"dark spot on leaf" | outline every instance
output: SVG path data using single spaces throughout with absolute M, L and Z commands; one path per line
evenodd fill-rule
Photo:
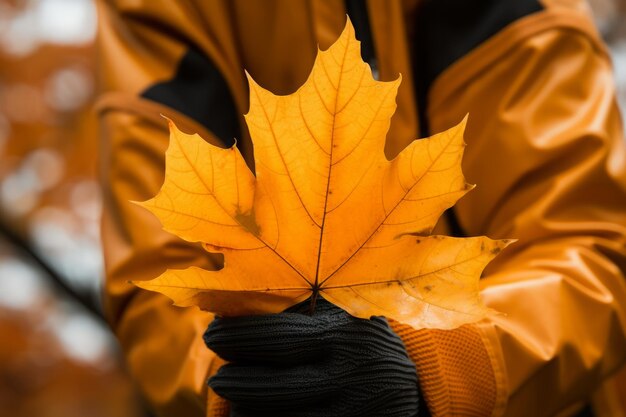
M 429 236 L 432 230 L 431 228 L 427 228 L 411 233 L 410 234 L 414 236 Z
M 485 246 L 484 242 L 481 242 L 481 245 L 480 250 L 483 251 L 485 250 Z
M 431 285 L 427 285 L 423 287 L 425 291 L 426 290 L 428 292 L 432 291 L 432 287 Z
M 251 212 L 247 213 L 243 213 L 237 212 L 235 216 L 235 220 L 244 227 L 250 232 L 256 236 L 259 236 L 261 231 L 260 226 L 256 223 L 254 213 L 252 210 Z
M 502 249 L 502 248 L 495 246 L 497 247 L 495 247 L 491 250 L 491 254 L 496 255 L 500 253 Z

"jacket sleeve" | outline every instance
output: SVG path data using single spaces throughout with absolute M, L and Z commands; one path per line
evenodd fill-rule
M 477 328 L 483 343 L 465 346 L 469 358 L 482 356 L 492 363 L 497 392 L 504 392 L 509 404 L 500 401 L 493 414 L 511 416 L 552 416 L 583 404 L 606 377 L 619 368 L 626 358 L 626 158 L 623 135 L 608 55 L 587 14 L 566 6 L 552 6 L 517 21 L 452 65 L 438 77 L 430 90 L 428 116 L 432 131 L 442 131 L 469 113 L 464 168 L 467 178 L 478 187 L 458 203 L 454 211 L 460 225 L 469 236 L 485 234 L 493 238 L 515 238 L 519 241 L 501 254 L 485 271 L 482 287 L 487 304 L 501 313 Z M 480 390 L 469 391 L 463 379 L 451 388 L 462 401 L 479 402 L 484 396 Z M 466 380 L 475 378 L 467 373 Z
M 184 1 L 99 1 L 99 46 L 101 97 L 98 104 L 101 144 L 100 166 L 104 201 L 102 236 L 105 255 L 106 276 L 104 305 L 107 318 L 119 339 L 131 373 L 147 400 L 159 415 L 205 416 L 207 412 L 207 376 L 217 370 L 223 362 L 205 347 L 201 337 L 213 316 L 195 309 L 183 309 L 173 306 L 168 298 L 152 292 L 140 291 L 127 281 L 152 279 L 168 268 L 183 268 L 191 264 L 213 270 L 219 263 L 198 246 L 191 245 L 161 230 L 158 220 L 130 201 L 144 201 L 154 196 L 163 182 L 164 153 L 169 141 L 166 122 L 158 114 L 168 115 L 186 132 L 196 132 L 214 143 L 219 143 L 221 139 L 208 128 L 201 114 L 194 118 L 185 116 L 182 102 L 168 91 L 165 81 L 175 79 L 184 58 L 192 51 L 190 85 L 183 85 L 192 97 L 194 90 L 207 90 L 194 87 L 193 82 L 203 83 L 207 59 L 215 50 L 209 39 L 200 37 L 201 31 L 185 18 L 190 15 L 189 4 Z M 211 63 L 220 68 L 229 67 L 231 60 L 225 55 L 214 52 Z M 222 401 L 210 401 L 210 414 L 223 405 Z M 217 19 L 221 10 L 213 10 Z M 231 72 L 233 78 L 242 71 Z

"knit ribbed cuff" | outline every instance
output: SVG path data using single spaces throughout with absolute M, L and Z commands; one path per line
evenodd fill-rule
M 447 416 L 459 416 L 476 417 L 493 416 L 502 406 L 502 397 L 492 363 L 491 357 L 477 325 L 466 325 L 454 330 L 429 330 L 425 329 L 417 331 L 408 326 L 390 320 L 391 327 L 402 339 L 409 355 L 416 365 L 420 383 L 420 390 L 426 401 L 432 417 Z

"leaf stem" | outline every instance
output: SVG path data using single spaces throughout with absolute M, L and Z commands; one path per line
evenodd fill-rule
M 318 287 L 317 285 L 312 287 L 312 293 L 311 300 L 309 308 L 309 315 L 313 315 L 315 311 L 317 300 L 319 296 L 319 285 Z

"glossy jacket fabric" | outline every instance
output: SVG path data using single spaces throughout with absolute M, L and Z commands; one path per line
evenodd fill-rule
M 422 133 L 443 131 L 469 114 L 464 169 L 468 181 L 478 184 L 439 224 L 436 232 L 520 239 L 486 269 L 482 283 L 486 304 L 504 313 L 491 320 L 451 331 L 415 330 L 393 323 L 417 366 L 422 390 L 433 416 L 529 416 L 573 415 L 591 401 L 596 415 L 619 416 L 625 412 L 616 388 L 621 382 L 617 373 L 626 359 L 626 156 L 608 54 L 593 26 L 585 5 L 577 1 L 529 2 L 495 2 L 476 0 L 403 1 L 367 0 L 367 18 L 373 60 L 383 81 L 404 74 L 385 149 L 390 158 Z M 115 0 L 99 2 L 99 45 L 102 95 L 98 107 L 101 123 L 102 158 L 101 163 L 105 205 L 102 229 L 107 273 L 105 304 L 109 320 L 122 344 L 132 374 L 159 415 L 226 415 L 227 404 L 206 390 L 206 378 L 223 363 L 203 346 L 201 335 L 213 317 L 197 310 L 174 308 L 166 297 L 134 288 L 126 281 L 154 278 L 167 268 L 219 267 L 219 259 L 162 231 L 155 217 L 128 202 L 152 197 L 162 185 L 168 136 L 162 114 L 171 117 L 184 131 L 197 132 L 212 143 L 231 144 L 234 136 L 247 162 L 253 153 L 242 115 L 248 110 L 244 67 L 259 83 L 275 93 L 290 93 L 304 81 L 312 64 L 317 44 L 327 49 L 344 27 L 347 2 L 334 0 L 175 0 Z M 479 14 L 451 13 L 470 4 Z

